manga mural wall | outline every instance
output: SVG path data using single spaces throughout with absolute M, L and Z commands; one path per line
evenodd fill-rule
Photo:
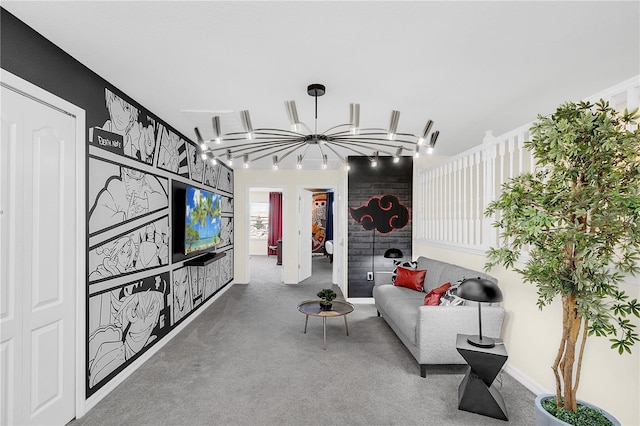
M 87 280 L 88 288 L 87 396 L 91 395 L 119 373 L 131 362 L 164 337 L 176 326 L 233 279 L 233 171 L 221 162 L 214 165 L 204 162 L 196 145 L 112 87 L 104 87 L 101 92 L 103 102 L 87 121 L 89 137 L 87 193 L 88 271 Z M 172 210 L 172 180 L 221 194 L 221 242 L 215 249 L 224 256 L 204 266 L 185 266 L 184 255 L 177 261 L 172 256 L 172 239 L 176 232 L 171 216 L 177 212 Z

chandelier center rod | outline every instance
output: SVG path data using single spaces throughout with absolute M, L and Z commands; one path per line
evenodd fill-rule
M 316 142 L 317 140 L 317 129 L 318 107 L 318 97 L 324 95 L 326 91 L 325 86 L 321 84 L 315 83 L 316 84 L 311 84 L 307 87 L 307 91 L 308 95 L 315 97 L 315 110 L 314 129 L 314 133 L 316 136 Z

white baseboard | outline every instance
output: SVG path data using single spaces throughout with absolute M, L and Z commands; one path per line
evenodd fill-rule
M 508 362 L 507 362 L 503 370 L 536 395 L 553 393 L 550 391 L 515 367 Z
M 190 315 L 176 327 L 167 334 L 163 339 L 153 346 L 137 359 L 124 369 L 116 376 L 90 397 L 85 400 L 84 405 L 84 411 L 76 418 L 80 418 L 96 405 L 143 364 L 166 345 L 170 341 L 181 331 L 202 313 L 207 308 L 233 285 L 236 284 L 233 280 L 201 306 L 197 310 L 194 314 Z

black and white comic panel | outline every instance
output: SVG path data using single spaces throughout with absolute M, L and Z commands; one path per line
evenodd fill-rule
M 189 267 L 184 267 L 173 271 L 173 276 L 171 292 L 172 294 L 172 315 L 173 313 L 172 325 L 176 324 L 183 318 L 193 310 L 193 301 L 190 276 L 189 275 Z
M 143 270 L 155 268 L 169 263 L 169 231 L 168 216 L 141 226 L 102 243 L 89 248 L 89 283 L 102 281 Z
M 186 142 L 175 133 L 163 126 L 160 126 L 159 133 L 160 144 L 158 156 L 157 167 L 179 175 L 185 177 L 189 177 L 189 169 L 186 148 Z
M 124 368 L 134 357 L 143 352 L 156 341 L 160 339 L 168 332 L 170 316 L 168 298 L 169 272 L 147 277 L 128 284 L 90 297 L 89 302 L 88 385 L 91 394 L 101 386 L 103 381 Z
M 206 161 L 205 164 L 204 175 L 204 179 L 203 183 L 213 188 L 217 187 L 216 186 L 219 173 L 219 170 L 221 167 L 219 162 L 215 162 L 217 163 L 212 165 L 210 161 Z
M 204 173 L 205 163 L 200 154 L 195 146 L 190 143 L 186 143 L 187 148 L 189 169 L 190 169 L 190 178 L 198 183 L 202 183 Z
M 89 162 L 91 173 L 89 181 L 89 200 L 90 204 L 89 217 L 89 234 L 93 235 L 103 230 L 112 228 L 136 218 L 141 217 L 168 207 L 168 179 L 130 167 L 90 157 Z
M 233 197 L 229 196 L 221 195 L 222 204 L 221 209 L 222 213 L 230 213 L 232 214 L 234 210 L 233 201 Z
M 228 246 L 233 244 L 233 217 L 221 216 L 221 231 L 220 235 L 221 241 L 219 245 L 220 248 Z
M 221 166 L 218 180 L 217 185 L 217 189 L 224 192 L 233 193 L 234 184 L 233 179 L 233 171 L 225 166 Z
M 101 126 L 95 126 L 90 129 L 90 143 L 103 149 L 149 164 L 153 164 L 154 157 L 156 150 L 157 126 L 156 121 L 143 110 L 128 102 L 107 88 L 105 88 L 105 107 L 109 117 Z

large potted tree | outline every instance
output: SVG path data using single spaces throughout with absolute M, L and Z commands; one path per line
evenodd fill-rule
M 485 214 L 495 218 L 494 226 L 500 231 L 499 244 L 488 251 L 486 269 L 499 265 L 518 272 L 526 283 L 537 285 L 537 305 L 541 309 L 559 297 L 562 303 L 562 335 L 552 368 L 555 377 L 556 393 L 551 403 L 556 416 L 572 425 L 582 403 L 576 399 L 587 336 L 608 336 L 612 348 L 620 354 L 631 353 L 631 348 L 638 340 L 633 317 L 640 317 L 640 305 L 636 299 L 631 300 L 619 286 L 627 274 L 634 275 L 640 271 L 640 131 L 637 125 L 638 111 L 618 113 L 602 100 L 597 103 L 564 103 L 550 116 L 539 116 L 530 131 L 531 139 L 524 144 L 536 158 L 536 170 L 513 178 L 504 184 L 499 197 L 488 205 Z M 537 415 L 538 424 L 547 424 Z

